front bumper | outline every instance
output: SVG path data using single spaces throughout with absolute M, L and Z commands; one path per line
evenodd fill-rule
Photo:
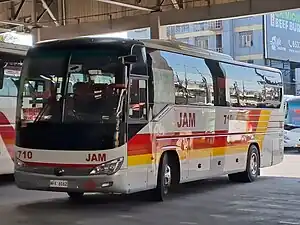
M 65 192 L 88 192 L 111 193 L 129 193 L 129 185 L 126 183 L 128 182 L 126 169 L 118 171 L 115 175 L 104 175 L 82 176 L 64 176 L 60 177 L 52 175 L 39 174 L 35 173 L 20 171 L 16 170 L 14 174 L 17 187 L 28 190 L 40 190 L 44 191 Z M 50 187 L 50 181 L 52 180 L 67 181 L 67 187 Z

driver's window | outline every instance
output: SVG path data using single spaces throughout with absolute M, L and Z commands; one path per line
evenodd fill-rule
M 130 82 L 130 96 L 129 103 L 130 101 L 129 110 L 129 117 L 133 119 L 137 119 L 146 120 L 147 118 L 147 81 L 142 79 L 131 79 Z

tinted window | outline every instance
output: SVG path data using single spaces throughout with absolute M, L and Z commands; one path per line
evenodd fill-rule
M 274 108 L 280 107 L 282 91 L 281 87 L 282 83 L 280 74 L 269 71 L 259 71 L 254 68 L 238 65 L 220 62 L 215 60 L 207 60 L 180 54 L 156 50 L 149 51 L 149 58 L 152 62 L 154 95 L 154 106 L 158 103 L 164 103 L 168 104 L 172 103 L 186 105 L 186 104 L 197 105 L 211 105 L 240 107 L 261 108 L 269 107 Z M 169 87 L 172 81 L 174 87 Z
M 161 111 L 166 105 L 175 103 L 174 88 L 174 70 L 166 59 L 165 57 L 165 53 L 159 50 L 152 49 L 148 49 L 148 56 L 147 58 L 149 66 L 149 88 L 149 97 L 150 105 L 154 107 L 150 110 L 153 110 L 153 115 L 155 115 Z M 167 55 L 171 53 L 166 53 Z
M 133 79 L 131 80 L 130 81 L 130 105 L 129 116 L 130 118 L 141 119 L 147 119 L 147 113 L 146 109 L 147 105 L 147 88 L 146 90 L 147 85 L 147 81 L 142 79 Z
M 162 55 L 170 67 L 172 68 L 174 76 L 175 98 L 175 103 L 178 104 L 208 105 L 211 105 L 213 101 L 213 80 L 210 71 L 205 63 L 204 59 L 173 53 L 167 52 L 162 52 Z
M 17 88 L 14 82 L 15 81 L 18 79 L 15 77 L 11 77 L 5 76 L 3 82 L 3 86 L 1 90 L 0 88 L 0 96 L 6 96 L 15 97 L 17 96 L 17 92 L 18 92 Z
M 264 87 L 264 97 L 265 107 L 272 108 L 279 108 L 280 106 L 281 101 L 282 97 L 282 79 L 279 73 L 269 71 L 261 70 L 256 70 L 256 73 L 264 77 L 265 84 Z
M 224 70 L 226 75 L 227 98 L 231 106 L 236 107 L 252 107 L 256 108 L 259 107 L 263 107 L 264 103 L 263 95 L 264 91 L 264 78 L 256 73 L 254 68 L 246 67 L 232 64 L 220 63 Z

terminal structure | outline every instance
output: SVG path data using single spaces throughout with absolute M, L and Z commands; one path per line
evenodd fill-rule
M 164 36 L 160 28 L 162 26 L 175 24 L 227 18 L 258 14 L 276 11 L 300 8 L 300 1 L 296 0 L 285 0 L 283 5 L 281 0 L 121 0 L 51 0 L 13 0 L 0 0 L 0 31 L 4 32 L 14 30 L 34 33 L 34 41 L 46 40 L 51 39 L 109 33 L 131 30 L 140 28 L 151 27 L 151 37 L 157 39 Z

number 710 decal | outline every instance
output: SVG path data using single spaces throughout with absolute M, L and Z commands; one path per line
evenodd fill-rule
M 224 124 L 230 123 L 228 122 L 231 120 L 233 120 L 233 115 L 230 115 L 226 114 L 228 115 L 224 115 Z
M 32 159 L 32 155 L 33 155 L 31 151 L 18 151 L 17 154 L 18 152 L 17 157 L 19 158 L 28 159 Z

